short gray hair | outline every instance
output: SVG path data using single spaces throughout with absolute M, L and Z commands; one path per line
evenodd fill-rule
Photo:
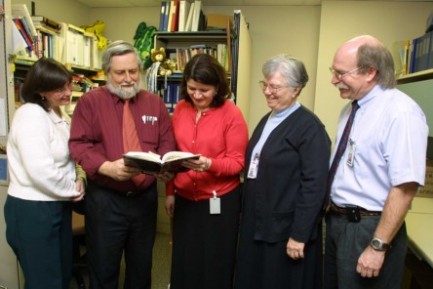
M 281 74 L 285 80 L 288 86 L 293 88 L 300 87 L 302 91 L 302 89 L 307 83 L 309 79 L 306 69 L 302 61 L 294 57 L 284 54 L 280 54 L 269 59 L 263 64 L 262 68 L 262 72 L 265 77 L 270 77 L 277 73 Z
M 127 42 L 122 40 L 118 40 L 111 43 L 107 46 L 102 56 L 102 68 L 106 75 L 109 71 L 111 67 L 111 60 L 113 56 L 125 55 L 126 54 L 133 53 L 136 55 L 138 66 L 139 64 L 139 69 L 142 70 L 142 62 L 140 57 L 137 51 L 134 46 Z

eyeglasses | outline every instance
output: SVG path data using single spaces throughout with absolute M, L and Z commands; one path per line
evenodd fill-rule
M 269 84 L 264 81 L 259 81 L 259 85 L 263 92 L 268 88 L 269 88 L 271 92 L 275 94 L 279 92 L 278 91 L 286 87 L 287 87 L 287 85 L 283 86 L 279 86 L 271 84 Z
M 360 67 L 358 67 L 347 72 L 343 72 L 343 73 L 337 71 L 332 67 L 329 68 L 329 69 L 332 74 L 339 80 L 342 80 L 344 77 L 353 73 L 360 69 Z

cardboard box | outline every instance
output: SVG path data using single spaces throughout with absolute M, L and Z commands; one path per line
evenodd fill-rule
M 420 187 L 416 196 L 419 197 L 424 197 L 433 198 L 433 161 L 431 160 L 427 160 L 426 168 L 425 183 L 424 187 Z
M 219 14 L 208 14 L 207 17 L 207 30 L 222 30 L 227 28 L 228 24 L 232 17 L 232 16 L 225 15 Z

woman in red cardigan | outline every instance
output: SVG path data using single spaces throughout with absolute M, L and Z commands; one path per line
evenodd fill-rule
M 200 54 L 193 57 L 186 66 L 181 85 L 181 100 L 176 106 L 173 117 L 173 128 L 178 150 L 201 154 L 200 159 L 184 164 L 192 170 L 177 174 L 173 180 L 167 184 L 167 192 L 166 209 L 169 216 L 173 218 L 173 250 L 171 280 L 171 289 L 232 289 L 241 200 L 240 195 L 240 174 L 244 167 L 244 160 L 248 137 L 247 125 L 238 107 L 228 99 L 230 92 L 228 80 L 223 67 L 210 55 Z

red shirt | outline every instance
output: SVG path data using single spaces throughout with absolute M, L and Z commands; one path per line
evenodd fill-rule
M 197 172 L 193 170 L 183 173 L 178 173 L 175 177 L 173 181 L 167 184 L 167 194 L 171 195 L 175 192 L 183 197 L 192 200 L 202 200 L 212 198 L 212 191 L 215 190 L 218 196 L 224 195 L 234 189 L 240 182 L 239 174 L 243 170 L 244 166 L 245 153 L 248 141 L 248 131 L 246 123 L 239 109 L 231 101 L 227 101 L 220 107 L 211 109 L 201 114 L 200 120 L 196 121 L 197 110 L 188 102 L 181 100 L 176 106 L 173 117 L 173 128 L 178 148 L 178 150 L 201 154 L 212 161 L 210 168 L 204 172 Z
M 69 145 L 72 158 L 80 164 L 86 172 L 89 179 L 103 186 L 120 191 L 131 191 L 145 188 L 153 184 L 154 178 L 149 176 L 142 188 L 137 188 L 132 181 L 126 181 L 120 182 L 99 174 L 97 169 L 106 161 L 114 161 L 122 157 L 125 152 L 123 147 L 122 132 L 123 100 L 113 94 L 105 87 L 100 87 L 85 94 L 80 98 L 74 111 L 71 126 L 71 132 Z M 133 115 L 142 151 L 152 151 L 162 155 L 176 148 L 173 136 L 170 117 L 161 98 L 155 94 L 142 90 L 130 102 L 130 108 Z

